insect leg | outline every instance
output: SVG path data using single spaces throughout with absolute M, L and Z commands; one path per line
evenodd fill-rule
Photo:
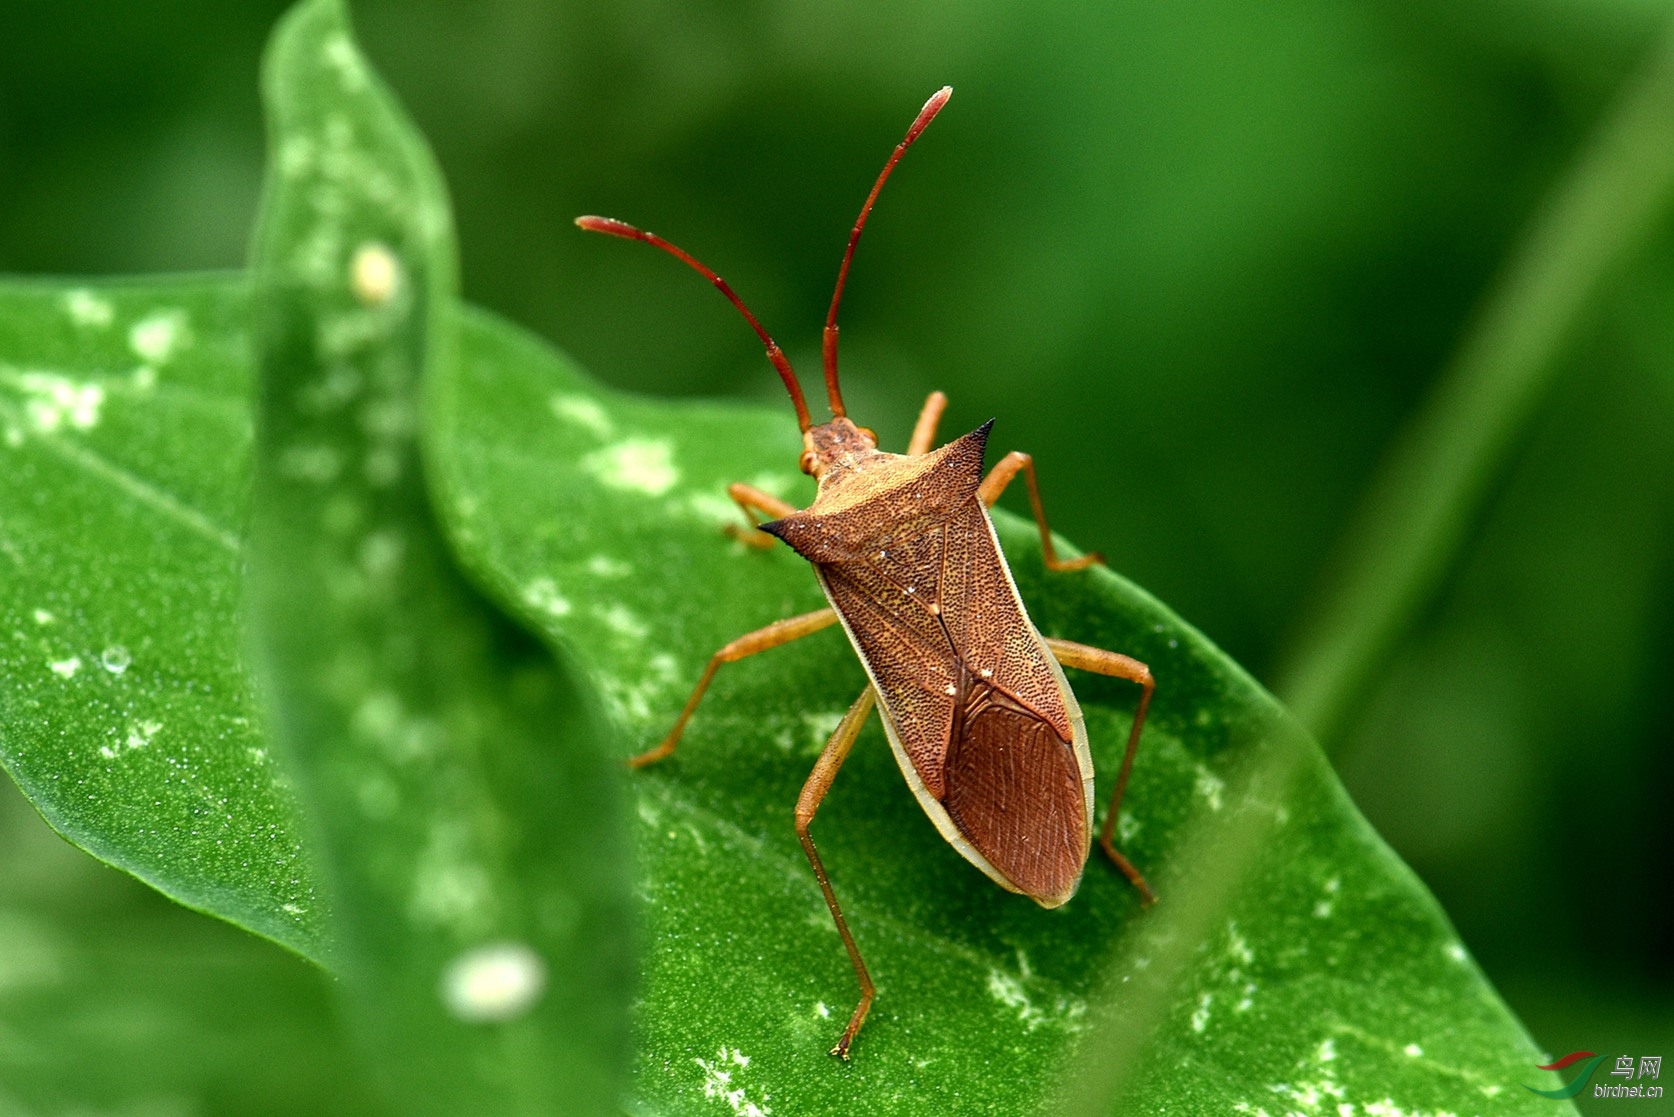
M 785 644 L 823 629 L 836 622 L 837 615 L 830 607 L 813 612 L 783 619 L 733 640 L 714 653 L 669 734 L 660 744 L 627 760 L 630 767 L 638 768 L 664 758 L 674 751 L 690 718 L 693 714 L 719 666 Z
M 1103 555 L 1095 552 L 1070 560 L 1058 560 L 1040 495 L 1033 459 L 1028 453 L 1014 451 L 1001 460 L 989 473 L 980 486 L 979 495 L 986 506 L 992 506 L 1020 471 L 1026 472 L 1029 497 L 1040 532 L 1045 563 L 1048 569 L 1056 571 L 1070 571 L 1104 563 Z
M 861 997 L 846 1029 L 831 1053 L 847 1060 L 849 1047 L 867 1015 L 874 996 L 875 988 L 847 925 L 808 828 L 875 703 L 875 691 L 869 686 L 847 711 L 819 757 L 800 794 L 795 813 L 797 834 L 811 865 L 852 963 L 861 989 Z
M 1100 845 L 1123 874 L 1140 891 L 1142 902 L 1148 906 L 1155 902 L 1155 896 L 1141 874 L 1113 845 L 1113 835 L 1143 725 L 1156 684 L 1147 665 L 1128 656 L 1068 641 L 1046 637 L 1046 642 L 1053 655 L 1065 666 L 1134 682 L 1143 688 L 1105 822 L 1100 834 Z
M 746 484 L 734 483 L 728 487 L 729 496 L 743 511 L 752 526 L 747 529 L 731 523 L 724 526 L 724 530 L 734 538 L 750 546 L 760 549 L 771 548 L 777 540 L 772 536 L 753 529 L 763 521 L 757 517 L 757 512 L 764 513 L 768 519 L 777 519 L 796 511 L 794 506 L 772 495 Z
M 906 453 L 912 456 L 921 455 L 934 448 L 935 438 L 940 419 L 947 403 L 947 396 L 939 390 L 930 393 L 923 406 L 914 427 Z

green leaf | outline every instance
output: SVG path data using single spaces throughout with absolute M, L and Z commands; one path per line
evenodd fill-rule
M 10 1117 L 34 1114 L 225 1114 L 240 1117 L 279 1117 L 303 1113 L 325 1117 L 359 1117 L 382 1112 L 342 1042 L 328 981 L 315 966 L 224 924 L 204 919 L 81 854 L 52 834 L 13 787 L 0 781 L 0 1112 Z
M 314 958 L 323 950 L 321 908 L 301 849 L 296 805 L 254 725 L 249 679 L 239 664 L 238 579 L 248 478 L 249 382 L 245 287 L 232 277 L 91 286 L 12 282 L 0 289 L 0 526 L 0 760 L 48 821 L 71 841 L 192 907 L 219 915 Z
M 792 807 L 824 739 L 866 680 L 838 629 L 723 668 L 674 758 L 636 774 L 651 944 L 640 1016 L 639 1096 L 643 1113 L 711 1113 L 719 1097 L 741 1113 L 1028 1112 L 1055 1089 L 1109 972 L 1116 989 L 1148 963 L 1128 950 L 1155 917 L 1096 851 L 1077 898 L 1054 912 L 998 889 L 941 841 L 906 789 L 875 723 L 862 737 L 812 827 L 838 895 L 880 991 L 848 1066 L 826 1055 L 857 997 L 854 978 L 792 829 Z M 1197 941 L 1184 981 L 1168 988 L 1131 1100 L 1177 1112 L 1336 1112 L 1340 1102 L 1363 1112 L 1553 1112 L 1518 1084 L 1546 1082 L 1534 1046 L 1485 981 L 1427 892 L 1359 817 L 1316 748 L 1244 672 L 1167 609 L 1113 573 L 1046 574 L 1032 528 L 1002 513 L 997 524 L 1021 590 L 1043 632 L 1125 652 L 1149 662 L 1160 682 L 1125 807 L 1122 842 L 1135 861 L 1169 886 L 1157 911 L 1188 903 L 1201 867 L 1179 862 L 1203 819 L 1263 816 L 1271 835 Z M 465 336 L 467 356 L 436 415 L 450 522 L 481 577 L 568 650 L 638 749 L 664 734 L 711 651 L 741 633 L 822 603 L 810 570 L 785 548 L 759 553 L 721 534 L 738 517 L 724 486 L 740 479 L 805 505 L 812 485 L 795 470 L 801 444 L 789 411 L 657 403 L 605 393 L 550 350 L 477 314 Z M 1136 692 L 1111 680 L 1076 678 L 1103 788 L 1119 760 Z M 1283 756 L 1291 774 L 1281 787 L 1240 782 L 1239 763 L 1270 754 Z
M 633 944 L 622 773 L 597 747 L 552 656 L 463 581 L 432 518 L 420 450 L 421 383 L 454 365 L 455 265 L 445 194 L 427 148 L 356 51 L 337 0 L 308 0 L 284 20 L 269 55 L 265 86 L 274 162 L 257 243 L 254 307 L 260 380 L 250 603 L 262 690 L 272 698 L 274 739 L 293 769 L 332 897 L 334 946 L 347 1002 L 387 1092 L 407 1113 L 614 1113 L 626 1079 Z

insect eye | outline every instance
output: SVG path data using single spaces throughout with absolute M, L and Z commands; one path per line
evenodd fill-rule
M 800 470 L 805 474 L 812 476 L 814 472 L 815 457 L 812 451 L 804 451 L 800 457 L 799 466 Z

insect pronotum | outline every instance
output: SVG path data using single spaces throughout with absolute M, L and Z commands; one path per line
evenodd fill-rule
M 669 241 L 613 219 L 585 215 L 575 221 L 582 229 L 646 242 L 679 258 L 710 281 L 740 312 L 762 341 L 794 404 L 804 444 L 799 467 L 818 481 L 815 501 L 803 511 L 749 485 L 733 484 L 728 491 L 757 532 L 728 524 L 732 535 L 758 548 L 782 540 L 811 563 L 830 607 L 785 619 L 740 637 L 715 652 L 665 740 L 629 761 L 636 768 L 670 756 L 719 667 L 841 623 L 870 680 L 830 737 L 803 789 L 795 811 L 796 830 L 858 977 L 861 997 L 832 1053 L 845 1058 L 874 998 L 874 985 L 842 912 L 808 827 L 875 704 L 907 784 L 943 838 L 998 884 L 1052 909 L 1066 902 L 1076 890 L 1092 844 L 1094 774 L 1082 714 L 1061 667 L 1068 666 L 1132 681 L 1142 689 L 1099 844 L 1149 905 L 1154 898 L 1142 875 L 1113 845 L 1112 836 L 1154 684 L 1147 666 L 1125 655 L 1044 636 L 1030 623 L 996 538 L 988 510 L 1019 472 L 1024 474 L 1048 569 L 1074 571 L 1104 561 L 1097 553 L 1065 561 L 1056 555 L 1030 455 L 1011 452 L 983 477 L 984 450 L 992 422 L 937 449 L 933 445 L 946 396 L 933 391 L 923 406 L 904 456 L 878 450 L 876 435 L 847 418 L 837 375 L 838 307 L 855 249 L 878 194 L 900 158 L 944 106 L 952 92 L 945 87 L 930 98 L 885 164 L 853 225 L 824 328 L 822 357 L 832 420 L 814 425 L 797 378 L 781 349 L 722 278 Z

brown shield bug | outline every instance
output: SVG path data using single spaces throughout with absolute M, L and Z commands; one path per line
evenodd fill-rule
M 983 476 L 984 454 L 990 423 L 937 449 L 932 447 L 946 396 L 936 391 L 925 401 L 904 456 L 878 450 L 876 435 L 847 418 L 837 378 L 838 308 L 856 245 L 881 188 L 901 157 L 948 101 L 951 87 L 930 98 L 884 166 L 851 231 L 825 326 L 821 351 L 832 420 L 813 425 L 800 385 L 786 356 L 724 279 L 663 238 L 612 219 L 584 215 L 575 222 L 585 230 L 644 241 L 679 258 L 710 281 L 739 311 L 761 339 L 794 404 L 805 445 L 799 467 L 818 481 L 815 501 L 803 510 L 748 485 L 733 484 L 728 491 L 759 533 L 729 524 L 730 532 L 752 546 L 771 547 L 776 536 L 811 563 L 830 606 L 741 636 L 714 654 L 665 740 L 629 762 L 636 768 L 671 755 L 718 667 L 841 623 L 871 682 L 837 726 L 804 786 L 796 808 L 796 830 L 854 967 L 862 996 L 832 1054 L 845 1057 L 872 1004 L 874 987 L 811 837 L 809 825 L 875 703 L 904 778 L 942 837 L 999 885 L 1053 909 L 1075 894 L 1092 844 L 1094 773 L 1082 713 L 1061 669 L 1067 666 L 1132 681 L 1142 689 L 1099 844 L 1149 904 L 1154 898 L 1142 875 L 1113 847 L 1112 836 L 1154 684 L 1148 667 L 1124 655 L 1041 635 L 1027 617 L 987 511 L 1020 471 L 1024 474 L 1048 569 L 1071 572 L 1103 561 L 1097 554 L 1061 561 L 1055 552 L 1030 455 L 1013 451 Z

